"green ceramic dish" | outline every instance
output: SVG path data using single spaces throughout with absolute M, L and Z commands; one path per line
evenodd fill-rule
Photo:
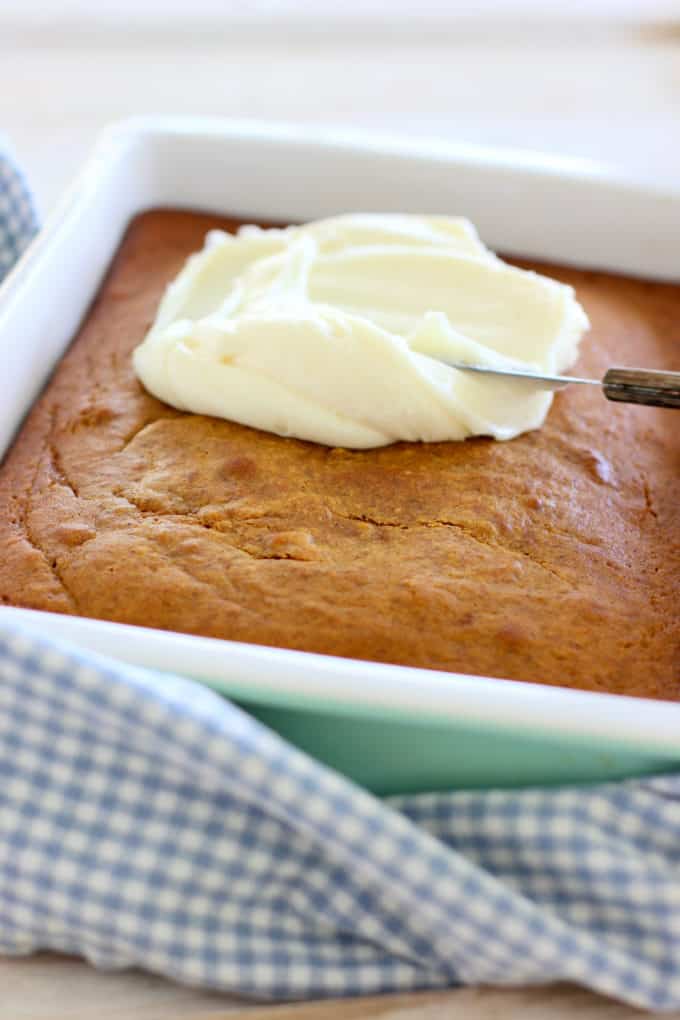
M 646 183 L 630 182 L 595 164 L 532 153 L 486 149 L 453 143 L 266 124 L 193 119 L 153 118 L 128 121 L 106 132 L 81 177 L 0 289 L 0 339 L 12 355 L 0 379 L 0 457 L 57 360 L 62 356 L 95 293 L 131 216 L 156 206 L 229 211 L 232 215 L 263 221 L 302 221 L 353 209 L 431 213 L 450 211 L 470 217 L 490 247 L 538 258 L 655 278 L 679 280 L 680 192 Z M 244 705 L 249 711 L 297 745 L 379 794 L 452 788 L 596 781 L 680 768 L 680 705 L 351 661 L 2 607 L 0 617 L 125 661 L 197 678 Z

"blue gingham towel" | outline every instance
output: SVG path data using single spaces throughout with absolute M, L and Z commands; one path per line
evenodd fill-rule
M 0 282 L 22 253 L 30 241 L 37 228 L 37 222 L 34 204 L 23 177 L 8 154 L 3 152 L 3 141 L 0 136 Z
M 514 984 L 569 979 L 637 1004 L 665 1009 L 680 1006 L 680 786 L 676 779 L 659 777 L 592 788 L 407 796 L 381 802 L 290 746 L 233 705 L 191 681 L 121 666 L 3 625 L 0 635 L 0 952 L 21 953 L 48 948 L 77 953 L 106 968 L 138 965 L 191 983 L 274 999 L 385 992 L 466 983 Z
M 680 1008 L 680 778 L 664 777 L 578 789 L 501 791 L 410 796 L 380 801 L 292 747 L 230 703 L 192 681 L 121 665 L 6 623 L 0 621 L 0 953 L 23 954 L 45 948 L 77 953 L 104 967 L 138 966 L 194 984 L 274 1000 L 439 988 L 458 983 L 521 984 L 571 980 L 645 1008 Z M 10 211 L 10 244 L 16 246 L 16 222 Z M 6 193 L 24 196 L 14 183 Z

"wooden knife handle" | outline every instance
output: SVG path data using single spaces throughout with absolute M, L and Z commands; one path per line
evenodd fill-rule
M 612 368 L 607 371 L 602 381 L 603 391 L 607 399 L 614 401 L 680 409 L 680 372 L 676 372 L 621 368 Z

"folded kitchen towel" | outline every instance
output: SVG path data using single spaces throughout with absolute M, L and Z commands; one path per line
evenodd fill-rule
M 441 987 L 459 983 L 522 984 L 570 980 L 649 1009 L 680 1009 L 680 775 L 577 788 L 452 793 L 377 799 L 294 748 L 232 704 L 194 681 L 122 665 L 64 643 L 46 640 L 0 608 L 0 953 L 23 954 L 46 948 L 80 954 L 103 967 L 139 966 L 193 984 L 272 999 L 349 995 Z M 0 266 L 9 266 L 33 231 L 32 208 L 18 174 L 0 156 Z
M 464 983 L 519 984 L 567 979 L 646 1007 L 680 1007 L 680 778 L 662 777 L 587 788 L 418 795 L 380 801 L 293 748 L 232 704 L 192 681 L 116 664 L 14 627 L 0 621 L 0 953 L 25 953 L 44 948 L 78 953 L 105 967 L 140 966 L 191 983 L 274 999 L 384 992 Z

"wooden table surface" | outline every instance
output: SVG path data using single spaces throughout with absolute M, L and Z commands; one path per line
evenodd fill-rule
M 305 4 L 304 0 L 285 0 L 277 5 L 204 0 L 121 0 L 94 4 L 81 0 L 26 0 L 0 5 L 0 130 L 9 134 L 30 175 L 42 210 L 49 210 L 105 123 L 135 113 L 205 114 L 348 124 L 441 135 L 478 143 L 494 143 L 559 152 L 616 163 L 637 176 L 680 180 L 680 7 L 670 0 L 572 0 L 568 5 L 492 0 L 459 4 L 422 0 L 415 19 L 407 0 L 347 0 L 341 5 Z M 251 1020 L 266 1016 L 243 1002 L 178 986 L 157 977 L 134 972 L 99 973 L 81 961 L 50 956 L 0 961 L 0 1020 L 170 1020 L 248 1012 Z M 457 990 L 440 996 L 301 1007 L 284 1007 L 279 1018 L 377 1017 L 410 1020 L 459 1016 L 472 1020 L 558 1020 L 576 1015 L 585 1020 L 623 1019 L 640 1014 L 580 990 L 562 987 L 530 990 Z M 276 7 L 276 21 L 266 17 Z
M 571 986 L 559 985 L 542 988 L 514 990 L 468 988 L 435 993 L 265 1007 L 181 987 L 157 977 L 139 972 L 99 973 L 83 962 L 71 958 L 42 955 L 35 957 L 0 961 L 0 1019 L 5 1020 L 221 1020 L 241 1014 L 245 1020 L 361 1020 L 368 1017 L 384 1020 L 447 1020 L 454 1017 L 464 1020 L 574 1020 L 640 1020 L 641 1012 Z M 663 1014 L 671 1020 L 680 1020 L 678 1013 Z

